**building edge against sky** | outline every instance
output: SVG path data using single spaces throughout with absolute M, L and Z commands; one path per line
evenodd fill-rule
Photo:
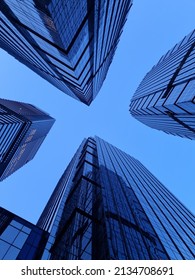
M 36 226 L 0 207 L 0 259 L 83 259 L 87 260 L 94 259 L 116 260 L 145 259 L 194 259 L 194 215 L 136 159 L 98 137 L 90 137 L 82 142 L 59 181 L 50 198 Z
M 131 115 L 143 123 L 151 127 L 165 132 L 171 134 L 192 139 L 195 139 L 195 29 L 191 33 L 186 36 L 162 57 L 159 61 L 146 75 L 142 81 L 131 99 L 130 108 Z
M 101 1 L 97 0 L 93 1 L 84 0 L 80 1 L 45 0 L 13 1 L 3 0 L 1 3 L 0 15 L 2 25 L 0 37 L 0 47 L 45 79 L 62 91 L 76 99 L 84 103 L 89 105 L 96 96 L 99 91 L 106 76 L 111 63 L 129 11 L 132 5 L 132 0 L 116 1 Z M 24 16 L 28 13 L 28 17 Z
M 194 233 L 194 215 L 163 185 L 137 160 L 108 143 L 98 137 L 92 138 L 84 139 L 55 188 L 37 224 L 41 228 L 51 233 L 50 234 L 42 259 L 166 259 L 194 259 L 195 252 L 193 243 Z
M 54 123 L 55 119 L 51 117 L 46 113 L 34 106 L 26 103 L 3 99 L 0 98 L 0 179 L 1 181 L 10 175 L 18 169 L 28 162 L 33 159 L 44 140 Z
M 31 223 L 12 213 L 1 207 L 0 208 L 0 260 L 12 260 L 16 259 L 21 260 L 29 260 L 40 259 L 49 234 Z

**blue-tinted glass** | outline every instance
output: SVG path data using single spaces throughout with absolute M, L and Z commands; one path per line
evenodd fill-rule
M 106 76 L 120 38 L 127 15 L 132 3 L 132 0 L 114 1 L 90 1 L 84 0 L 80 1 L 74 0 L 69 1 L 61 0 L 56 1 L 54 0 L 44 2 L 31 0 L 25 1 L 14 1 L 4 0 L 1 5 L 2 17 L 3 33 L 0 39 L 4 48 L 16 58 L 54 85 L 67 94 L 85 103 L 90 104 L 99 91 Z M 14 17 L 18 22 L 17 29 L 10 18 Z
M 14 220 L 12 220 L 10 224 L 11 225 L 12 225 L 17 228 L 20 229 L 24 226 L 20 223 Z
M 195 37 L 194 29 L 190 34 L 183 39 L 182 43 L 180 42 L 163 56 L 157 64 L 146 75 L 140 84 L 133 97 L 130 106 L 130 111 L 133 116 L 145 124 L 155 129 L 162 130 L 166 133 L 188 138 L 195 139 L 195 131 L 194 127 L 195 113 L 195 105 L 192 100 L 194 96 L 195 66 L 195 49 L 194 45 Z M 152 100 L 144 106 L 141 105 L 144 103 L 144 98 L 152 95 Z M 162 93 L 160 97 L 158 93 Z
M 0 259 L 2 259 L 10 246 L 11 245 L 1 240 L 0 241 Z
M 31 231 L 31 229 L 25 226 L 23 226 L 22 231 L 29 234 Z
M 12 260 L 16 259 L 16 256 L 17 258 L 19 251 L 20 253 L 20 250 L 12 246 L 11 246 L 8 251 L 4 257 L 5 260 Z
M 11 226 L 8 226 L 4 231 L 0 237 L 2 237 L 0 238 L 10 243 L 12 243 L 18 234 L 19 232 L 19 230 Z
M 14 241 L 13 245 L 14 245 L 19 248 L 23 248 L 21 247 L 25 244 L 24 243 L 26 240 L 28 236 L 28 235 L 22 232 L 20 232 Z

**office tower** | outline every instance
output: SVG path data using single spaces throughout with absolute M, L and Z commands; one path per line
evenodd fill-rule
M 2 0 L 0 10 L 1 27 L 0 40 L 0 47 L 45 79 L 62 91 L 80 101 L 89 105 L 96 96 L 101 87 L 113 58 L 129 10 L 132 4 L 132 0 L 115 1 L 113 0 L 96 0 L 92 1 L 86 0 L 30 0 L 26 1 Z
M 58 183 L 45 208 L 39 220 L 36 225 L 51 233 L 42 259 L 116 259 L 194 259 L 194 217 L 192 213 L 136 159 L 98 137 L 90 138 L 83 141 Z
M 53 124 L 55 120 L 47 114 L 34 106 L 30 104 L 2 99 L 0 99 L 0 180 L 3 180 L 25 164 L 29 161 L 32 160 Z
M 25 260 L 40 259 L 42 253 L 48 237 L 48 233 L 27 221 L 1 207 L 0 208 L 0 260 L 14 260 L 16 259 L 21 260 Z
M 151 127 L 165 132 L 171 134 L 192 139 L 195 139 L 195 29 L 188 36 L 184 37 L 182 41 L 177 44 L 163 56 L 155 66 L 147 73 L 134 94 L 130 104 L 130 111 L 133 117 L 145 124 Z

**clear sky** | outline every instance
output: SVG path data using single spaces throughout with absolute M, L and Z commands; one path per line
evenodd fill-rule
M 61 92 L 36 74 L 0 49 L 0 97 L 8 99 L 31 103 L 47 112 L 56 119 L 56 122 L 42 145 L 34 159 L 0 183 L 0 205 L 35 224 L 49 197 L 70 160 L 83 139 L 87 137 L 96 135 L 138 159 L 180 200 L 194 213 L 195 207 L 194 199 L 195 195 L 194 182 L 195 152 L 195 141 L 169 135 L 146 126 L 131 117 L 129 110 L 130 99 L 144 76 L 159 59 L 165 53 L 194 29 L 194 22 L 195 0 L 180 1 L 176 0 L 135 0 L 130 12 L 114 58 L 106 79 L 97 97 L 89 107 Z

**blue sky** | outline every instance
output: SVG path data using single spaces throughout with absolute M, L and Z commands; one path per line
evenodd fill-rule
M 145 1 L 141 0 L 135 0 L 130 12 L 114 58 L 106 79 L 97 97 L 89 107 L 64 94 L 30 70 L 18 62 L 4 51 L 0 50 L 0 97 L 8 99 L 31 103 L 47 112 L 56 119 L 56 122 L 33 160 L 6 179 L 0 183 L 0 205 L 35 224 L 51 193 L 83 138 L 96 135 L 138 159 L 180 200 L 193 212 L 195 212 L 194 198 L 195 194 L 194 185 L 195 147 L 195 141 L 172 136 L 150 128 L 132 118 L 128 110 L 131 97 L 145 75 L 160 58 L 165 53 L 194 29 L 194 22 L 195 0 L 180 1 L 176 0 L 166 0 L 162 1 L 152 0 Z

